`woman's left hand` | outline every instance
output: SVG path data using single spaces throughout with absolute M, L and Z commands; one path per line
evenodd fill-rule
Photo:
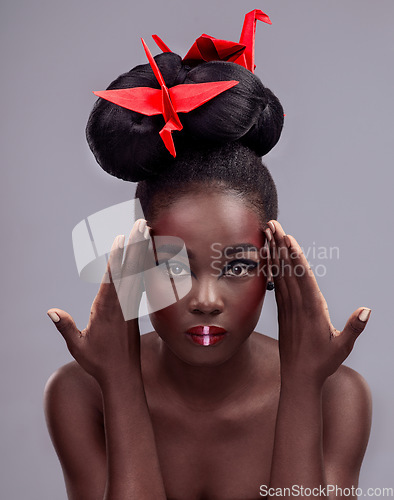
M 327 304 L 319 288 L 314 275 L 299 245 L 293 236 L 286 235 L 280 224 L 276 221 L 270 221 L 266 230 L 266 235 L 269 242 L 271 272 L 274 279 L 276 300 L 278 308 L 279 342 L 282 382 L 284 379 L 302 383 L 316 382 L 321 386 L 327 378 L 336 371 L 350 353 L 357 338 L 365 328 L 370 314 L 370 309 L 362 307 L 355 310 L 349 318 L 344 329 L 340 332 L 332 325 L 329 314 Z

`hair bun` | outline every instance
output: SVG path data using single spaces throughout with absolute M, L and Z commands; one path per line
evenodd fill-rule
M 277 97 L 273 94 L 271 90 L 265 87 L 264 90 L 267 101 L 264 107 L 262 107 L 257 115 L 257 119 L 248 132 L 242 139 L 241 142 L 255 151 L 259 156 L 263 156 L 269 152 L 276 144 L 279 140 L 283 128 L 284 120 L 284 115 L 283 108 Z
M 235 80 L 239 82 L 236 86 L 219 95 L 194 111 L 183 116 L 181 120 L 188 133 L 201 140 L 211 143 L 231 142 L 239 140 L 256 152 L 260 157 L 271 150 L 279 140 L 283 126 L 283 109 L 279 101 L 273 93 L 265 87 L 257 76 L 241 66 L 230 62 L 218 61 L 212 61 L 198 66 L 189 72 L 184 83 L 200 83 L 208 81 L 220 81 Z
M 154 57 L 168 88 L 176 85 L 220 81 L 237 80 L 239 83 L 191 112 L 178 114 L 184 130 L 172 133 L 177 153 L 182 155 L 182 150 L 229 142 L 240 141 L 261 156 L 271 150 L 279 139 L 283 125 L 283 110 L 279 101 L 270 90 L 265 87 L 256 75 L 239 65 L 230 62 L 216 61 L 201 64 L 191 69 L 182 63 L 180 56 L 171 52 L 167 52 Z M 138 181 L 151 177 L 169 166 L 174 160 L 166 148 L 159 134 L 164 124 L 162 115 L 148 116 L 123 108 L 99 97 L 94 106 L 87 123 L 86 134 L 89 145 L 99 165 L 110 174 L 125 180 Z M 107 90 L 140 87 L 161 88 L 149 64 L 137 66 L 127 73 L 122 74 L 110 84 Z

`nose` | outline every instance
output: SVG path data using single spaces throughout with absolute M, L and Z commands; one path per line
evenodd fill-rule
M 216 279 L 201 279 L 194 281 L 190 294 L 189 307 L 190 312 L 199 314 L 210 314 L 214 315 L 219 314 L 224 310 L 224 304 Z

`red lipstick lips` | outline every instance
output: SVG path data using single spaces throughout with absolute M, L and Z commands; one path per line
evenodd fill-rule
M 214 326 L 207 326 L 199 326 L 193 327 L 187 330 L 187 336 L 195 343 L 200 345 L 207 346 L 215 344 L 224 339 L 226 335 L 226 330 L 220 327 Z

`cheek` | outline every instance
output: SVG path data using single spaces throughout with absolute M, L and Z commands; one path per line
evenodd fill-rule
M 145 289 L 148 302 L 150 319 L 156 331 L 160 330 L 165 325 L 175 325 L 183 316 L 185 312 L 185 303 L 182 299 L 191 288 L 191 280 L 184 279 L 171 280 L 168 275 L 159 271 L 157 267 L 155 270 L 149 273 L 145 274 L 144 279 Z
M 229 301 L 227 306 L 237 315 L 235 315 L 239 321 L 244 321 L 260 315 L 262 305 L 264 300 L 266 288 L 266 281 L 265 277 L 257 277 L 250 280 L 242 286 L 237 286 L 235 290 L 228 297 Z
M 230 315 L 233 323 L 243 327 L 253 325 L 252 329 L 259 319 L 265 296 L 267 281 L 264 275 L 259 275 L 241 283 L 232 283 L 227 284 L 225 293 L 226 313 Z
M 163 340 L 169 340 L 169 336 L 170 337 L 174 336 L 171 334 L 177 334 L 183 323 L 181 319 L 185 317 L 185 309 L 181 300 L 165 308 L 150 313 L 149 316 L 151 322 L 154 329 Z

